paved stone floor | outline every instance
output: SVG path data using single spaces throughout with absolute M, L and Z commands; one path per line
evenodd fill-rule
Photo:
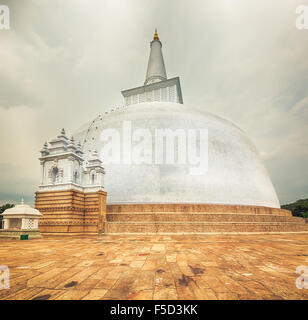
M 302 265 L 308 266 L 308 234 L 240 235 L 133 236 L 105 236 L 98 238 L 45 237 L 41 239 L 25 241 L 9 240 L 0 239 L 0 265 L 8 265 L 10 272 L 10 289 L 0 290 L 0 299 L 308 299 L 308 289 L 297 289 L 295 283 L 297 277 L 296 268 Z

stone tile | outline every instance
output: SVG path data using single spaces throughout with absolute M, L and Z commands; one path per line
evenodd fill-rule
M 194 287 L 194 293 L 197 300 L 217 300 L 217 295 L 216 295 L 214 290 L 205 288 L 200 288 L 196 287 L 195 289 Z
M 171 288 L 167 288 L 158 286 L 156 286 L 154 292 L 153 300 L 176 300 L 178 299 L 177 292 L 175 287 Z
M 87 295 L 89 294 L 89 291 L 83 290 L 66 290 L 56 298 L 58 299 L 56 300 L 78 300 L 82 299 Z
M 97 271 L 98 269 L 98 267 L 85 267 L 82 271 L 75 273 L 72 277 L 68 278 L 67 278 L 58 285 L 54 287 L 56 288 L 54 289 L 61 289 L 72 288 L 79 284 L 85 280 L 91 275 Z
M 145 261 L 141 260 L 143 261 L 136 260 L 130 263 L 130 267 L 135 268 L 142 268 L 143 264 L 144 266 Z
M 140 291 L 149 290 L 153 290 L 154 286 L 155 272 L 153 271 L 142 270 L 138 272 L 137 277 L 133 284 L 134 291 Z
M 164 251 L 165 249 L 165 245 L 163 244 L 154 244 L 151 249 L 153 251 Z
M 40 294 L 37 294 L 30 299 L 32 300 L 56 300 L 58 296 L 59 296 L 64 293 L 64 290 L 59 290 L 43 289 L 43 290 L 38 293 Z
M 82 271 L 82 268 L 78 268 L 73 267 L 68 269 L 63 269 L 63 271 L 55 276 L 54 276 L 45 282 L 44 283 L 44 287 L 46 288 L 50 288 L 50 289 L 58 287 L 61 284 L 68 281 L 68 279 L 72 278 L 77 273 Z
M 65 271 L 65 269 L 63 268 L 53 268 L 41 274 L 29 280 L 28 279 L 27 286 L 29 287 L 40 286 L 42 283 L 47 282 L 48 282 L 48 280 L 52 279 Z
M 6 300 L 31 300 L 31 298 L 39 294 L 45 289 L 41 288 L 25 288 L 25 289 L 18 291 L 13 294 L 9 295 L 4 299 Z
M 128 300 L 152 300 L 153 298 L 153 290 L 141 290 L 139 291 L 135 291 L 128 294 L 127 299 Z
M 92 289 L 87 295 L 82 298 L 82 300 L 98 300 L 103 298 L 107 291 L 106 289 Z
M 142 268 L 142 270 L 154 270 L 156 269 L 156 265 L 157 265 L 155 261 L 147 259 L 143 265 Z

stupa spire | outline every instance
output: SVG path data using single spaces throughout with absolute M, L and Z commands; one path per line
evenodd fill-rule
M 158 36 L 157 29 L 155 29 L 155 31 L 153 39 L 150 44 L 151 52 L 150 50 L 150 55 L 148 63 L 145 85 L 160 81 L 168 79 L 167 78 L 167 76 L 163 57 L 162 52 L 162 44 Z
M 124 98 L 124 105 L 126 106 L 139 103 L 158 102 L 170 102 L 183 104 L 183 101 L 179 77 L 175 77 L 167 79 L 166 71 L 162 51 L 162 44 L 158 35 L 157 29 L 155 29 L 154 36 L 150 44 L 150 53 L 145 81 L 143 86 L 136 87 L 131 89 L 121 91 Z

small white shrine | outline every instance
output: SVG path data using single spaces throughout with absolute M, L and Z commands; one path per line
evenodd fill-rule
M 0 237 L 11 237 L 18 238 L 22 235 L 28 235 L 28 238 L 35 238 L 40 237 L 40 232 L 38 226 L 38 221 L 42 214 L 38 210 L 33 208 L 28 205 L 24 204 L 24 200 L 22 198 L 21 204 L 15 206 L 6 210 L 2 213 L 3 219 L 3 229 L 0 229 Z

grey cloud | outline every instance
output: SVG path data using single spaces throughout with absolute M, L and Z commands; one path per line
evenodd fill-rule
M 183 0 L 171 1 L 112 0 L 108 1 L 60 0 L 49 1 L 45 0 L 13 1 L 3 0 L 11 9 L 11 31 L 0 31 L 0 126 L 2 163 L 12 164 L 5 169 L 6 175 L 0 182 L 0 199 L 16 200 L 16 194 L 26 191 L 29 200 L 39 180 L 39 150 L 45 141 L 55 136 L 63 126 L 71 133 L 84 123 L 109 109 L 122 104 L 121 90 L 143 84 L 149 51 L 149 43 L 156 26 L 163 44 L 163 51 L 168 77 L 180 75 L 185 104 L 203 109 L 228 119 L 246 131 L 259 150 L 277 190 L 281 204 L 308 195 L 308 180 L 305 173 L 308 160 L 306 139 L 308 119 L 308 58 L 307 30 L 298 31 L 295 27 L 295 7 L 303 1 L 258 0 L 192 1 Z

